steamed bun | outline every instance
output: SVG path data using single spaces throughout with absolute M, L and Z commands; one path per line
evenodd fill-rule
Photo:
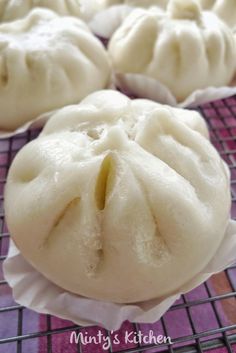
M 11 130 L 43 113 L 69 104 L 76 103 L 92 92 L 106 87 L 110 78 L 110 66 L 107 54 L 102 44 L 91 33 L 85 23 L 78 19 L 71 17 L 60 17 L 50 10 L 40 9 L 34 9 L 28 16 L 23 19 L 0 25 L 0 129 Z
M 200 0 L 203 7 L 205 9 L 211 10 L 217 14 L 222 20 L 232 28 L 236 27 L 236 1 L 234 0 L 210 0 L 212 1 L 206 0 Z
M 178 101 L 182 101 L 194 91 L 211 86 L 217 87 L 229 84 L 234 76 L 235 68 L 236 44 L 231 31 L 220 19 L 212 13 L 201 11 L 197 0 L 171 0 L 168 5 L 166 13 L 158 11 L 153 8 L 149 10 L 141 9 L 134 10 L 117 30 L 112 37 L 109 44 L 109 51 L 115 70 L 119 73 L 132 73 L 143 74 L 155 79 L 166 85 Z
M 160 6 L 161 8 L 165 8 L 168 2 L 168 0 L 103 0 L 103 3 L 105 7 L 108 7 L 114 5 L 121 4 L 125 4 L 130 6 L 141 7 Z
M 69 291 L 88 297 L 119 303 L 131 303 L 169 295 L 186 283 L 202 270 L 214 255 L 222 240 L 228 222 L 230 205 L 229 177 L 228 171 L 216 150 L 209 141 L 205 123 L 197 112 L 171 108 L 146 100 L 132 100 L 115 91 L 100 91 L 89 96 L 78 105 L 65 107 L 52 116 L 37 139 L 24 146 L 14 160 L 8 175 L 5 196 L 6 217 L 10 233 L 23 255 L 35 268 L 53 282 Z
M 74 16 L 81 17 L 81 7 L 80 0 L 1 0 L 0 5 L 0 21 L 5 22 L 10 21 L 21 18 L 27 15 L 33 8 L 38 7 L 46 8 L 52 10 L 61 15 L 66 16 Z
M 6 22 L 21 18 L 27 15 L 32 9 L 37 8 L 44 8 L 52 10 L 59 15 L 64 16 L 71 16 L 83 18 L 84 20 L 88 20 L 92 17 L 99 11 L 103 8 L 102 0 L 0 0 L 0 22 Z

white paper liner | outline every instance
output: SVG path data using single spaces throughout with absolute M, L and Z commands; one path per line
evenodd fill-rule
M 131 305 L 126 305 L 104 302 L 86 298 L 75 295 L 55 285 L 34 269 L 24 258 L 11 240 L 8 256 L 4 262 L 3 267 L 5 278 L 12 289 L 14 298 L 16 302 L 40 313 L 51 314 L 74 322 L 79 325 L 85 326 L 90 325 L 98 325 L 110 330 L 118 330 L 125 320 L 138 323 L 153 323 L 157 321 L 180 296 L 183 293 L 187 292 L 206 280 L 213 274 L 221 271 L 232 264 L 236 261 L 236 221 L 230 221 L 225 233 L 224 239 L 215 255 L 205 269 L 173 295 L 162 300 L 158 299 Z
M 226 98 L 232 96 L 236 94 L 236 79 L 234 79 L 230 86 L 220 87 L 210 87 L 203 89 L 196 90 L 183 101 L 178 103 L 173 95 L 167 87 L 158 81 L 152 78 L 146 76 L 142 74 L 127 74 L 117 73 L 114 77 L 114 83 L 120 90 L 137 97 L 142 98 L 150 99 L 163 104 L 167 104 L 171 106 L 176 106 L 182 108 L 191 107 L 195 107 L 207 103 L 220 99 Z

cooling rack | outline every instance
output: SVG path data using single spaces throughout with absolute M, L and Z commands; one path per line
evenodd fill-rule
M 9 138 L 0 142 L 0 225 L 1 229 L 0 240 L 0 353 L 91 353 L 114 352 L 120 353 L 137 352 L 149 353 L 162 352 L 210 352 L 217 353 L 236 352 L 236 265 L 232 266 L 225 271 L 214 276 L 208 281 L 189 293 L 183 295 L 156 324 L 136 324 L 125 322 L 122 327 L 117 333 L 120 341 L 119 345 L 113 344 L 109 350 L 104 350 L 101 344 L 92 344 L 70 343 L 70 336 L 73 331 L 80 332 L 95 337 L 100 329 L 104 336 L 111 337 L 111 333 L 97 327 L 80 328 L 71 322 L 47 315 L 38 314 L 15 303 L 12 297 L 10 288 L 4 280 L 2 270 L 2 263 L 6 256 L 8 248 L 9 236 L 5 222 L 3 204 L 3 191 L 7 173 L 9 166 L 17 151 L 26 143 L 36 137 L 39 131 L 29 131 L 13 138 Z M 228 165 L 231 171 L 232 207 L 232 217 L 236 220 L 236 96 L 202 106 L 197 109 L 205 117 L 210 129 L 211 140 Z M 148 333 L 151 329 L 155 335 L 171 336 L 172 345 L 164 344 L 156 346 L 152 344 L 129 343 L 124 341 L 125 333 Z

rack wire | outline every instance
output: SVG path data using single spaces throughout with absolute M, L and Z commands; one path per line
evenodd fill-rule
M 232 266 L 225 271 L 215 276 L 194 290 L 182 296 L 156 324 L 137 324 L 125 322 L 122 327 L 117 333 L 120 340 L 120 345 L 113 344 L 109 350 L 103 350 L 102 344 L 94 345 L 70 344 L 70 335 L 73 331 L 87 333 L 94 337 L 101 329 L 104 336 L 110 337 L 114 334 L 97 327 L 82 328 L 70 322 L 48 315 L 38 314 L 15 303 L 11 295 L 11 291 L 3 277 L 2 263 L 6 256 L 8 248 L 9 236 L 4 217 L 3 203 L 4 199 L 3 192 L 9 166 L 16 153 L 23 145 L 37 136 L 40 131 L 29 131 L 11 138 L 6 138 L 0 142 L 0 225 L 1 229 L 0 238 L 0 353 L 98 353 L 106 352 L 129 353 L 141 352 L 145 353 L 166 352 L 175 353 L 193 352 L 236 353 L 236 265 Z M 209 126 L 211 139 L 216 148 L 229 166 L 231 173 L 232 207 L 232 218 L 236 219 L 236 96 L 202 106 L 197 109 L 205 118 Z M 153 344 L 146 345 L 124 342 L 124 332 L 148 333 L 151 329 L 155 335 L 159 334 L 171 337 L 173 345 L 163 344 L 158 346 Z

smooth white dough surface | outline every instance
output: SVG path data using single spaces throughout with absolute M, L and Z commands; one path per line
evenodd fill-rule
M 149 10 L 141 9 L 134 9 L 112 36 L 109 45 L 109 51 L 115 70 L 120 73 L 136 73 L 143 74 L 158 80 L 169 88 L 178 101 L 182 101 L 195 90 L 212 86 L 216 87 L 228 85 L 234 76 L 236 64 L 236 42 L 230 29 L 213 13 L 206 11 L 201 11 L 197 0 L 171 0 L 167 7 L 167 12 L 161 12 L 153 8 Z
M 12 130 L 43 113 L 73 103 L 77 103 L 91 92 L 104 88 L 108 85 L 110 78 L 110 63 L 106 50 L 98 39 L 94 37 L 84 22 L 72 17 L 60 17 L 50 10 L 40 9 L 33 9 L 28 16 L 22 19 L 0 25 L 0 130 Z
M 120 4 L 124 4 L 137 7 L 146 7 L 155 6 L 159 6 L 162 8 L 166 8 L 168 1 L 169 0 L 102 0 L 104 6 L 107 7 L 114 5 Z
M 58 14 L 62 16 L 68 16 L 79 17 L 86 21 L 93 17 L 97 12 L 103 9 L 104 5 L 102 0 L 0 0 L 0 22 L 7 22 L 25 17 L 32 9 L 37 8 L 43 8 L 52 10 Z
M 229 173 L 218 153 L 209 141 L 206 125 L 197 112 L 168 107 L 146 100 L 131 100 L 120 93 L 108 90 L 95 93 L 89 96 L 78 105 L 65 107 L 52 116 L 37 139 L 26 145 L 16 156 L 10 169 L 5 190 L 5 206 L 7 223 L 12 237 L 25 258 L 39 271 L 56 284 L 74 293 L 97 299 L 121 303 L 137 302 L 168 295 L 190 280 L 203 269 L 215 253 L 221 242 L 229 219 L 230 201 Z
M 52 10 L 61 15 L 68 16 L 74 16 L 81 17 L 81 3 L 80 5 L 81 0 L 0 0 L 0 21 L 5 22 L 10 21 L 21 18 L 27 15 L 33 8 L 38 7 L 44 8 Z
M 236 1 L 234 0 L 200 0 L 201 4 L 202 4 L 203 8 L 210 10 L 211 10 L 217 14 L 222 20 L 232 28 L 236 27 Z

